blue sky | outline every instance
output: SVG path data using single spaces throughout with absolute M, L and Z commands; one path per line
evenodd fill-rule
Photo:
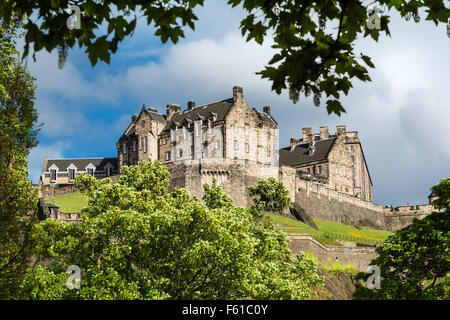
M 343 101 L 348 113 L 340 117 L 327 115 L 324 107 L 314 108 L 312 97 L 300 99 L 294 106 L 285 92 L 279 96 L 270 90 L 270 83 L 256 75 L 274 54 L 269 37 L 261 46 L 253 42 L 246 43 L 239 30 L 239 23 L 246 13 L 240 8 L 231 8 L 218 0 L 210 0 L 195 12 L 199 18 L 195 31 L 186 30 L 186 37 L 176 45 L 161 42 L 143 19 L 138 24 L 134 36 L 121 43 L 117 53 L 112 56 L 110 66 L 100 61 L 93 69 L 86 54 L 77 48 L 70 51 L 65 68 L 59 71 L 56 53 L 39 52 L 35 63 L 30 56 L 27 61 L 29 70 L 37 80 L 36 107 L 44 126 L 38 138 L 40 143 L 31 153 L 29 159 L 30 179 L 35 183 L 39 180 L 45 156 L 54 157 L 116 157 L 116 142 L 128 124 L 133 113 L 138 113 L 144 103 L 164 113 L 166 103 L 176 103 L 185 108 L 188 100 L 194 99 L 198 105 L 231 97 L 233 85 L 242 85 L 248 105 L 261 110 L 266 103 L 272 107 L 272 113 L 279 123 L 280 147 L 288 146 L 290 137 L 300 137 L 302 127 L 310 127 L 317 133 L 320 126 L 328 125 L 332 134 L 337 124 L 345 124 L 350 131 L 358 130 L 374 185 L 374 203 L 400 205 L 425 203 L 431 186 L 437 183 L 440 178 L 450 176 L 450 72 L 450 40 L 443 25 L 436 27 L 432 22 L 406 22 L 393 15 L 390 26 L 392 38 L 381 37 L 378 43 L 368 39 L 358 40 L 355 52 L 363 52 L 373 58 L 376 68 L 370 70 L 371 83 L 354 82 L 354 88 Z

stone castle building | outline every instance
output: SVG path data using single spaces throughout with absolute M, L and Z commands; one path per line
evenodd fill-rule
M 89 174 L 99 179 L 120 174 L 122 166 L 134 165 L 143 160 L 157 160 L 166 165 L 170 173 L 170 190 L 176 187 L 186 188 L 193 196 L 202 197 L 204 183 L 211 184 L 214 178 L 232 198 L 235 205 L 248 206 L 252 204 L 246 188 L 250 185 L 256 185 L 259 180 L 273 177 L 283 182 L 289 191 L 292 201 L 299 203 L 310 217 L 356 225 L 365 225 L 388 230 L 396 230 L 411 222 L 414 217 L 423 217 L 432 212 L 431 199 L 428 205 L 391 208 L 373 204 L 372 199 L 373 186 L 358 132 L 346 130 L 346 126 L 338 125 L 334 134 L 330 133 L 328 127 L 320 127 L 319 133 L 313 133 L 311 128 L 303 128 L 299 137 L 290 139 L 289 146 L 280 149 L 278 145 L 278 124 L 272 115 L 270 106 L 264 106 L 262 112 L 249 107 L 245 99 L 242 87 L 234 86 L 231 98 L 199 106 L 192 100 L 187 103 L 187 108 L 183 110 L 178 104 L 167 104 L 165 114 L 159 113 L 156 109 L 143 106 L 138 114 L 132 115 L 130 123 L 116 143 L 117 158 L 65 159 L 45 159 L 40 185 L 42 193 L 49 197 L 73 189 L 71 182 L 77 174 Z

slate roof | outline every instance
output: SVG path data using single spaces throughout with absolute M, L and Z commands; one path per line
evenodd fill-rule
M 96 167 L 96 170 L 103 170 L 105 165 L 110 162 L 114 167 L 114 169 L 118 169 L 117 162 L 117 158 L 78 158 L 76 159 L 48 159 L 45 171 L 48 171 L 50 167 L 54 164 L 58 167 L 59 171 L 66 171 L 68 167 L 72 164 L 76 166 L 79 171 L 84 171 L 87 166 L 91 163 Z
M 153 108 L 152 108 L 145 109 L 146 112 L 152 120 L 160 122 L 165 123 L 166 120 L 164 115 L 163 115 L 159 113 L 154 109 Z
M 273 115 L 269 115 L 263 112 L 257 111 L 255 108 L 256 113 L 261 121 L 264 122 L 274 125 L 278 125 L 278 123 L 276 121 L 272 116 Z
M 178 112 L 174 113 L 166 122 L 165 126 L 161 133 L 168 132 L 174 123 L 182 124 L 185 123 L 186 119 L 193 120 L 191 121 L 199 120 L 199 116 L 207 119 L 211 117 L 214 112 L 216 115 L 216 121 L 220 121 L 224 120 L 226 115 L 232 107 L 233 103 L 233 98 L 227 99 L 202 106 L 196 107 L 190 110 L 185 110 Z
M 290 146 L 279 150 L 279 161 L 281 165 L 296 166 L 317 161 L 326 160 L 331 149 L 337 138 L 333 137 L 328 139 L 323 140 L 319 140 L 315 142 L 315 150 L 312 156 L 309 156 L 309 144 L 305 143 L 297 145 L 291 152 L 290 150 Z

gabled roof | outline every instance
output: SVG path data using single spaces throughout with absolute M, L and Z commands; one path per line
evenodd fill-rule
M 278 124 L 274 118 L 273 119 L 272 115 L 269 115 L 263 112 L 261 112 L 257 110 L 254 108 L 258 117 L 261 122 L 265 122 L 269 124 L 277 126 Z
M 291 152 L 289 147 L 287 147 L 279 150 L 279 161 L 281 165 L 296 166 L 306 164 L 312 162 L 324 160 L 328 159 L 328 156 L 337 138 L 333 137 L 328 139 L 323 140 L 319 140 L 315 142 L 315 150 L 313 154 L 309 157 L 309 144 L 305 143 L 297 145 Z
M 147 114 L 152 120 L 160 122 L 165 123 L 166 120 L 164 115 L 163 115 L 159 113 L 154 109 L 152 108 L 147 108 L 149 109 L 145 109 L 145 110 Z
M 231 108 L 233 104 L 233 99 L 231 98 L 216 102 L 207 105 L 201 106 L 196 107 L 190 110 L 186 110 L 174 113 L 166 122 L 165 126 L 161 133 L 168 132 L 173 124 L 183 124 L 189 120 L 194 121 L 202 118 L 207 119 L 211 117 L 215 114 L 216 121 L 220 121 L 224 120 L 227 114 Z
M 105 165 L 109 163 L 116 169 L 118 168 L 117 163 L 117 158 L 78 158 L 76 159 L 48 159 L 45 171 L 48 171 L 51 166 L 54 165 L 58 167 L 59 171 L 65 171 L 72 164 L 80 171 L 84 171 L 87 166 L 91 163 L 96 167 L 96 170 L 103 170 Z

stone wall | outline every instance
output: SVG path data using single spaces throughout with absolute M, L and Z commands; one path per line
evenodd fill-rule
M 80 219 L 80 213 L 63 213 L 59 211 L 59 207 L 57 205 L 50 203 L 44 203 L 44 199 L 40 199 L 38 205 L 38 218 L 41 220 L 50 219 L 54 219 L 60 221 L 74 223 L 78 223 Z
M 46 185 L 42 185 L 38 188 L 39 190 L 39 198 L 41 198 L 45 201 L 53 198 L 57 196 L 63 195 L 75 192 L 80 190 L 74 185 L 72 184 L 61 184 L 56 186 Z
M 405 210 L 403 207 L 388 209 L 370 202 L 362 200 L 329 188 L 327 186 L 317 182 L 301 180 L 297 175 L 293 184 L 292 180 L 292 173 L 286 168 L 281 168 L 280 175 L 281 179 L 289 189 L 290 193 L 295 192 L 295 200 L 305 211 L 310 216 L 314 218 L 343 223 L 355 226 L 363 226 L 395 232 L 411 224 L 414 218 L 421 219 L 431 213 L 433 209 L 431 205 L 412 206 Z M 289 172 L 291 178 L 286 178 L 287 175 L 283 172 Z
M 296 256 L 299 251 L 309 252 L 317 256 L 320 264 L 329 264 L 328 257 L 333 262 L 339 261 L 342 264 L 353 264 L 358 271 L 366 271 L 372 260 L 377 257 L 377 253 L 375 252 L 374 248 L 366 247 L 328 247 L 314 239 L 310 235 L 302 234 L 288 234 L 289 244 L 289 248 L 292 252 L 293 256 Z

